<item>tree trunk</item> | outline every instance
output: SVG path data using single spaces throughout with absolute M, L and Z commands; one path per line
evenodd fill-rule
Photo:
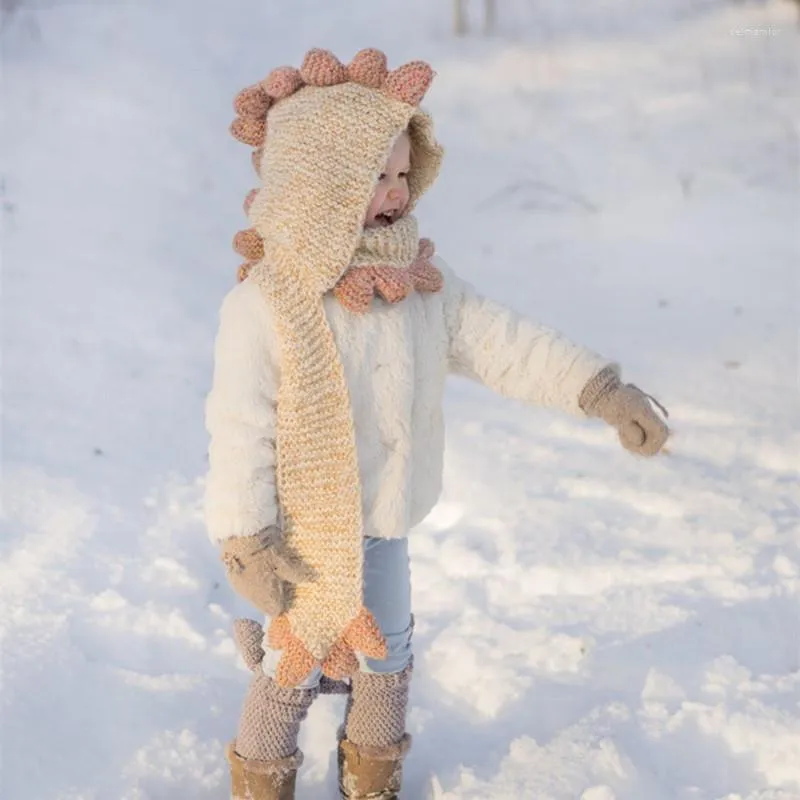
M 484 32 L 486 35 L 493 33 L 496 27 L 497 17 L 497 11 L 496 0 L 485 0 Z
M 466 32 L 466 20 L 464 6 L 464 0 L 454 0 L 454 31 L 457 36 L 463 36 Z

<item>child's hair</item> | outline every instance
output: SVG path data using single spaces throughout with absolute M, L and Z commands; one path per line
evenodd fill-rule
M 410 147 L 409 149 L 410 165 L 412 171 L 418 158 L 418 146 L 416 143 L 416 137 L 412 135 L 410 128 L 409 126 L 405 131 L 408 135 Z
M 384 94 L 411 105 L 417 105 L 428 88 L 431 75 L 429 67 L 418 62 L 412 62 L 391 72 L 387 70 L 385 54 L 377 50 L 369 49 L 361 51 L 346 67 L 330 52 L 313 48 L 307 54 L 300 69 L 286 66 L 274 69 L 264 81 L 246 88 L 236 95 L 233 106 L 237 115 L 229 130 L 237 140 L 254 148 L 251 159 L 254 168 L 259 177 L 267 126 L 267 113 L 273 104 L 290 96 L 305 86 L 327 87 L 352 81 L 377 90 Z M 234 250 L 246 260 L 238 267 L 237 279 L 242 282 L 264 254 L 264 243 L 257 230 L 252 227 L 236 233 L 233 242 Z M 246 215 L 259 190 L 253 188 L 244 200 L 244 210 Z M 414 156 L 414 139 L 412 135 L 412 165 Z

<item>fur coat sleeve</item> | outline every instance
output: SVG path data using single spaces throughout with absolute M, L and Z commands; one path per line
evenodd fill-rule
M 561 410 L 576 416 L 585 416 L 579 405 L 579 398 L 586 384 L 602 369 L 609 366 L 618 370 L 617 365 L 586 348 L 572 342 L 558 332 L 530 321 L 510 309 L 482 296 L 444 265 L 439 264 L 445 277 L 445 312 L 449 341 L 449 371 L 477 381 L 501 395 L 533 404 Z
M 278 513 L 275 480 L 275 403 L 279 378 L 273 328 L 268 307 L 251 281 L 245 281 L 229 292 L 222 305 L 214 351 L 214 370 L 212 387 L 206 401 L 205 416 L 209 438 L 209 464 L 205 494 L 205 514 L 209 535 L 217 542 L 229 537 L 250 535 L 277 522 Z

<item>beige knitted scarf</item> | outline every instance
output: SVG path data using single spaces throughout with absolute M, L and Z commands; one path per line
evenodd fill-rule
M 410 215 L 388 227 L 365 231 L 362 223 L 378 177 L 397 137 L 407 129 L 412 140 L 411 207 L 436 178 L 442 153 L 432 134 L 431 118 L 417 107 L 432 79 L 432 70 L 418 61 L 388 72 L 385 56 L 377 50 L 361 51 L 347 67 L 326 51 L 311 50 L 299 71 L 285 66 L 237 96 L 233 135 L 257 148 L 254 159 L 264 186 L 249 195 L 245 205 L 254 227 L 237 235 L 234 246 L 249 259 L 239 272 L 258 283 L 272 309 L 280 342 L 281 376 L 276 409 L 276 466 L 278 498 L 287 541 L 315 574 L 315 580 L 296 586 L 289 609 L 271 622 L 267 637 L 271 647 L 283 650 L 275 679 L 283 686 L 297 685 L 318 663 L 329 677 L 342 678 L 358 669 L 357 652 L 378 659 L 386 656 L 385 642 L 371 614 L 363 607 L 362 500 L 350 399 L 341 361 L 324 309 L 323 296 L 332 290 L 347 307 L 363 313 L 369 309 L 374 291 L 390 302 L 400 302 L 411 290 L 438 291 L 442 278 L 429 262 L 432 245 L 418 239 L 416 221 Z

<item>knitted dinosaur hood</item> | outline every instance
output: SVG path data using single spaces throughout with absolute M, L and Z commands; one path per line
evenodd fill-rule
M 234 104 L 238 115 L 231 129 L 236 138 L 256 148 L 253 160 L 264 186 L 249 194 L 245 205 L 254 228 L 238 233 L 234 247 L 249 260 L 240 268 L 239 279 L 255 280 L 271 307 L 280 343 L 281 377 L 276 406 L 276 483 L 286 541 L 315 574 L 314 581 L 296 586 L 289 609 L 271 622 L 268 634 L 269 646 L 283 651 L 275 680 L 286 686 L 298 684 L 318 663 L 330 678 L 346 677 L 358 668 L 356 652 L 378 659 L 386 656 L 385 642 L 371 614 L 363 606 L 363 528 L 361 489 L 350 398 L 341 361 L 324 309 L 323 297 L 347 271 L 364 236 L 364 219 L 379 176 L 398 136 L 407 129 L 412 140 L 409 211 L 438 175 L 442 153 L 433 136 L 431 118 L 418 107 L 434 76 L 428 64 L 414 61 L 389 73 L 384 55 L 378 50 L 362 50 L 346 67 L 327 51 L 311 50 L 299 70 L 281 66 L 264 81 L 239 93 Z M 416 237 L 414 218 L 403 218 L 380 234 L 388 240 L 395 236 L 408 252 L 409 226 Z
M 345 67 L 328 51 L 313 49 L 307 54 L 300 70 L 289 67 L 276 68 L 262 83 L 243 90 L 234 101 L 238 116 L 230 129 L 236 138 L 255 147 L 252 160 L 264 187 L 250 192 L 245 204 L 253 228 L 238 233 L 233 247 L 249 261 L 241 267 L 240 277 L 265 256 L 273 264 L 285 255 L 307 259 L 304 275 L 309 287 L 321 293 L 331 289 L 348 266 L 363 231 L 364 217 L 379 176 L 397 137 L 406 129 L 411 137 L 413 158 L 408 180 L 410 193 L 409 213 L 437 177 L 443 152 L 434 138 L 432 118 L 418 106 L 434 77 L 431 68 L 424 62 L 412 62 L 389 72 L 385 54 L 373 49 L 363 50 Z

